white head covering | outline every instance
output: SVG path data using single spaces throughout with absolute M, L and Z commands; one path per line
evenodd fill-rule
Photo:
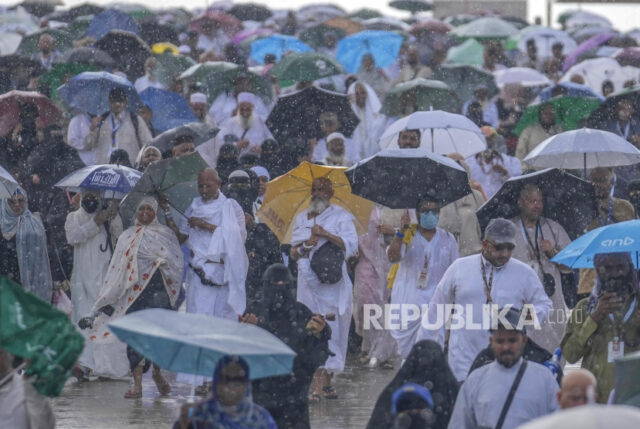
M 255 98 L 254 94 L 247 92 L 242 92 L 238 94 L 237 98 L 237 102 L 238 104 L 243 103 L 249 103 L 253 105 L 255 105 Z
M 136 213 L 134 221 L 134 223 L 137 219 L 137 213 L 140 207 L 144 205 L 149 205 L 153 210 L 156 215 L 156 217 L 153 222 L 153 223 L 157 223 L 157 221 L 158 203 L 156 199 L 150 196 L 145 196 L 139 203 L 136 208 Z
M 263 176 L 267 177 L 267 180 L 270 180 L 270 175 L 268 171 L 265 167 L 259 166 L 254 166 L 250 168 L 258 177 L 262 177 Z
M 191 52 L 191 48 L 187 45 L 181 45 L 178 47 L 178 51 L 179 53 L 184 55 L 192 53 Z
M 329 134 L 326 139 L 326 141 L 327 143 L 335 139 L 342 139 L 344 143 L 346 140 L 345 136 L 342 133 L 336 132 Z
M 350 85 L 346 94 L 355 96 L 356 85 L 359 84 L 363 85 L 367 93 L 367 96 L 365 104 L 365 109 L 367 112 L 378 113 L 382 106 L 379 98 L 371 86 L 364 82 L 360 81 L 355 81 Z M 356 112 L 358 109 L 354 98 L 351 104 Z
M 156 147 L 149 144 L 144 146 L 143 146 L 138 153 L 138 154 L 135 161 L 135 168 L 140 168 L 144 154 L 147 150 L 151 149 L 156 151 L 160 157 L 161 158 L 162 158 L 162 154 L 160 150 Z
M 196 93 L 191 94 L 190 99 L 190 103 L 205 103 L 206 105 L 207 100 L 206 95 L 198 92 Z

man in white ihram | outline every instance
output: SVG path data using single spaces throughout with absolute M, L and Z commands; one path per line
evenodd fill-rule
M 511 257 L 515 244 L 516 227 L 511 221 L 501 218 L 490 220 L 485 230 L 482 246 L 482 253 L 458 259 L 448 268 L 435 290 L 416 340 L 430 339 L 436 341 L 444 348 L 445 328 L 443 321 L 450 316 L 445 314 L 445 304 L 454 304 L 462 306 L 451 317 L 454 328 L 450 329 L 448 348 L 448 362 L 454 374 L 459 381 L 465 380 L 472 364 L 478 353 L 487 346 L 489 334 L 482 326 L 490 307 L 485 304 L 493 304 L 501 307 L 509 305 L 523 309 L 534 307 L 537 324 L 547 319 L 547 315 L 553 304 L 546 294 L 536 273 L 527 265 Z M 461 321 L 462 327 L 455 326 L 456 321 Z
M 262 141 L 274 138 L 266 125 L 263 117 L 255 112 L 256 95 L 246 92 L 240 92 L 237 97 L 237 111 L 235 115 L 225 120 L 220 126 L 220 131 L 217 135 L 220 142 L 226 135 L 232 134 L 238 137 L 237 147 L 240 155 L 250 152 L 254 152 L 259 153 Z M 219 141 L 218 148 L 222 145 Z
M 336 355 L 328 358 L 323 367 L 319 368 L 314 376 L 314 386 L 312 395 L 318 398 L 322 395 L 328 399 L 338 398 L 331 384 L 328 371 L 342 371 L 345 364 L 348 336 L 352 313 L 352 284 L 348 275 L 345 261 L 356 254 L 358 247 L 358 237 L 352 215 L 340 207 L 329 202 L 334 193 L 331 182 L 328 178 L 322 177 L 312 181 L 311 202 L 308 208 L 297 216 L 293 229 L 291 243 L 291 256 L 298 263 L 298 279 L 297 300 L 308 307 L 315 313 L 326 315 L 332 334 L 329 344 L 330 351 Z M 342 259 L 331 274 L 334 283 L 327 283 L 327 276 L 317 274 L 313 267 L 315 263 L 314 256 L 322 247 L 334 245 L 336 254 L 344 253 Z

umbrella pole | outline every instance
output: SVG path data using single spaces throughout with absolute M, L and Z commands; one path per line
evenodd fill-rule
M 432 152 L 435 152 L 435 148 L 434 135 L 434 128 L 431 128 L 431 134 L 432 148 Z
M 586 151 L 583 155 L 584 169 L 584 173 L 585 181 L 587 178 L 587 156 Z

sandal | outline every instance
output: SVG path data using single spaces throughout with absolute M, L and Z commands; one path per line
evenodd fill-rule
M 333 399 L 338 399 L 338 395 L 334 387 L 332 386 L 324 386 L 322 389 L 323 393 L 323 397 L 330 400 Z
M 310 393 L 308 397 L 308 403 L 311 404 L 315 404 L 319 403 L 321 399 L 321 395 L 318 393 L 312 392 L 314 393 Z
M 142 397 L 142 390 L 138 391 L 131 389 L 124 394 L 124 398 L 129 399 L 137 399 Z
M 156 372 L 154 371 L 152 374 L 152 378 L 155 383 L 158 390 L 161 395 L 168 395 L 171 391 L 171 387 L 167 380 L 163 377 L 160 371 Z

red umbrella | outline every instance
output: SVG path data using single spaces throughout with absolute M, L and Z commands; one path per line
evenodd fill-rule
M 445 34 L 449 32 L 453 27 L 446 23 L 436 19 L 430 19 L 432 20 L 422 21 L 417 23 L 412 26 L 410 33 L 415 36 L 419 36 L 423 33 L 432 33 Z
M 640 48 L 636 47 L 629 47 L 623 49 L 613 56 L 619 62 L 621 66 L 627 66 L 640 67 Z
M 232 36 L 243 28 L 242 22 L 235 17 L 219 10 L 207 10 L 192 19 L 189 25 L 189 30 L 204 33 L 202 26 L 207 23 L 213 26 L 220 25 L 225 33 Z
M 62 111 L 56 106 L 54 102 L 42 94 L 35 92 L 13 90 L 0 96 L 0 136 L 4 136 L 13 130 L 19 120 L 19 108 L 21 104 L 32 103 L 37 106 L 39 116 L 37 122 L 37 128 L 43 128 L 59 122 L 62 118 Z

